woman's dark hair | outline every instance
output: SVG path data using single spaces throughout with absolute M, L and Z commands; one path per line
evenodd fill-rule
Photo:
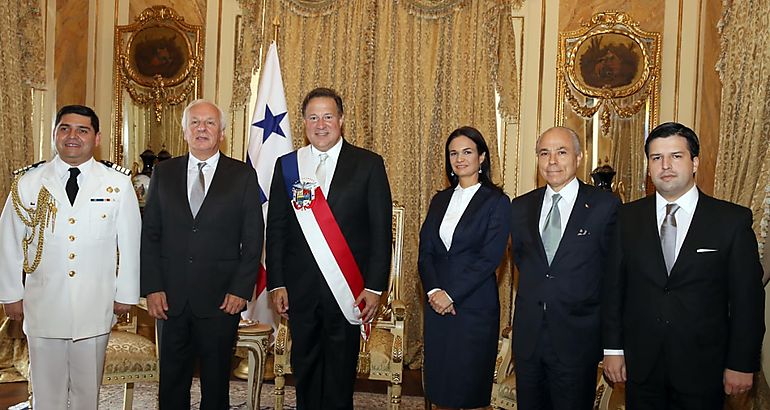
M 479 155 L 484 154 L 485 160 L 480 165 L 479 182 L 483 185 L 502 192 L 502 188 L 493 183 L 490 176 L 491 170 L 491 157 L 488 146 L 482 134 L 475 128 L 468 126 L 463 126 L 453 131 L 447 139 L 445 146 L 445 169 L 446 175 L 452 187 L 456 187 L 459 182 L 459 177 L 453 173 L 449 155 L 449 146 L 452 140 L 460 136 L 464 136 L 472 140 L 475 144 Z

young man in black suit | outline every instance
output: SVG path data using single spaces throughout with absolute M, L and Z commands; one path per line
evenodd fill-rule
M 605 350 L 604 370 L 612 382 L 626 382 L 628 409 L 722 409 L 725 394 L 743 394 L 751 388 L 753 373 L 759 369 L 760 352 L 764 331 L 764 293 L 756 239 L 752 227 L 752 215 L 749 209 L 710 197 L 697 188 L 694 177 L 699 165 L 699 143 L 697 135 L 688 127 L 672 122 L 659 125 L 648 136 L 645 146 L 649 173 L 657 193 L 621 207 L 618 217 L 617 237 L 613 244 L 603 297 L 603 342 Z
M 190 388 L 195 360 L 200 360 L 201 409 L 229 409 L 229 375 L 240 313 L 254 291 L 262 246 L 264 225 L 259 200 L 259 190 L 255 170 L 244 163 L 221 154 L 219 150 L 227 124 L 223 112 L 215 105 L 204 100 L 195 100 L 184 109 L 182 123 L 184 137 L 189 147 L 189 154 L 164 161 L 154 168 L 143 218 L 141 249 L 141 293 L 147 297 L 149 315 L 163 322 L 160 347 L 160 378 L 159 401 L 161 409 L 190 409 Z
M 619 200 L 612 194 L 585 184 L 576 178 L 576 171 L 583 157 L 577 134 L 569 128 L 555 127 L 544 132 L 538 139 L 536 147 L 539 172 L 548 184 L 512 201 L 512 245 L 514 261 L 520 272 L 514 319 L 513 350 L 516 362 L 517 404 L 520 409 L 593 409 L 597 366 L 601 358 L 600 331 L 600 285 Z
M 382 156 L 352 145 L 342 138 L 343 111 L 342 98 L 329 88 L 316 88 L 305 97 L 302 107 L 306 136 L 311 144 L 280 158 L 277 162 L 271 187 L 266 238 L 267 287 L 277 313 L 289 319 L 292 342 L 291 364 L 295 380 L 299 409 L 353 409 L 352 399 L 362 322 L 369 324 L 377 312 L 381 293 L 387 287 L 391 258 L 391 196 Z

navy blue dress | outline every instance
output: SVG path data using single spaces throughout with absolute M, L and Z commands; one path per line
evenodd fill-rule
M 439 236 L 439 230 L 454 190 L 450 188 L 436 194 L 432 200 L 420 233 L 418 268 L 425 292 L 438 287 L 444 290 L 453 298 L 456 315 L 438 315 L 426 301 L 424 308 L 424 362 L 425 394 L 434 404 L 444 407 L 467 408 L 489 406 L 499 332 L 499 301 L 495 271 L 501 261 L 508 241 L 510 225 L 509 198 L 501 192 L 482 185 L 470 201 L 454 231 L 451 247 L 448 251 Z

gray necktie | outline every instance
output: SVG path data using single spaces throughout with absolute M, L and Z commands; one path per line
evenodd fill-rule
M 320 153 L 319 156 L 320 161 L 316 169 L 316 173 L 317 181 L 322 190 L 322 191 L 326 192 L 325 185 L 326 187 L 326 168 L 325 163 L 328 158 L 328 153 Z
M 203 168 L 206 166 L 206 162 L 198 162 L 198 178 L 193 183 L 190 195 L 190 207 L 192 214 L 195 219 L 199 210 L 205 197 L 205 181 L 203 172 Z
M 669 275 L 676 259 L 676 257 L 677 222 L 674 214 L 680 209 L 679 205 L 674 203 L 666 205 L 666 215 L 660 229 L 661 243 L 666 267 Z
M 561 239 L 561 217 L 558 203 L 561 198 L 561 195 L 557 193 L 552 196 L 552 206 L 546 218 L 544 229 L 542 234 L 542 238 L 544 247 L 549 265 L 550 265 L 557 250 Z

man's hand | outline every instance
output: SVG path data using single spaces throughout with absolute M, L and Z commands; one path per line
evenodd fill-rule
M 16 302 L 11 303 L 3 304 L 3 308 L 6 316 L 12 320 L 23 320 L 23 301 L 21 300 Z
M 724 390 L 727 395 L 734 395 L 748 392 L 752 388 L 753 382 L 753 373 L 747 373 L 736 371 L 729 369 L 725 369 L 723 378 Z
M 377 315 L 380 299 L 380 295 L 377 294 L 364 289 L 355 300 L 354 305 L 357 306 L 363 301 L 365 307 L 361 310 L 360 317 L 364 323 L 368 323 L 372 321 L 376 313 Z
M 120 315 L 125 314 L 129 312 L 132 306 L 132 305 L 128 304 L 124 304 L 119 302 L 114 302 L 114 306 L 113 310 L 116 315 Z
M 623 355 L 605 355 L 604 357 L 603 366 L 605 375 L 614 383 L 619 383 L 626 382 L 627 378 L 625 361 Z
M 168 306 L 165 292 L 161 291 L 148 294 L 146 298 L 147 302 L 148 312 L 150 316 L 156 319 L 165 320 L 169 319 L 166 314 L 168 310 Z
M 232 315 L 237 314 L 241 312 L 245 306 L 247 301 L 244 299 L 234 295 L 228 293 L 226 294 L 223 302 L 219 309 L 227 313 Z
M 273 303 L 273 308 L 276 313 L 285 319 L 289 318 L 288 314 L 289 306 L 288 294 L 286 288 L 278 288 L 270 291 L 270 295 Z
M 429 299 L 429 303 L 436 313 L 441 315 L 450 314 L 455 315 L 456 313 L 453 303 L 448 294 L 443 290 L 439 290 L 430 295 Z

